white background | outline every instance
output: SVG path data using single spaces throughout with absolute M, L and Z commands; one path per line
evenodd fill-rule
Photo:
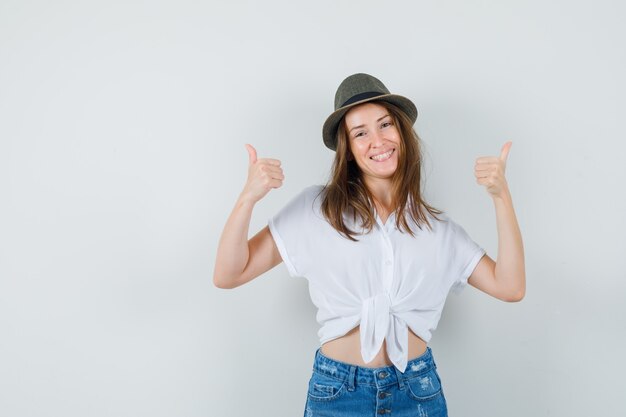
M 619 1 L 323 1 L 309 2 L 105 1 L 0 1 L 0 415 L 9 417 L 78 416 L 301 416 L 319 329 L 305 279 L 290 279 L 283 264 L 242 287 L 227 291 L 213 287 L 212 276 L 219 234 L 247 177 L 248 158 L 244 143 L 252 143 L 260 157 L 280 158 L 287 179 L 254 208 L 250 237 L 300 189 L 327 181 L 333 153 L 322 145 L 321 129 L 341 80 L 358 71 L 378 76 L 391 91 L 411 98 L 420 110 L 416 128 L 424 143 L 427 202 L 447 211 L 496 260 L 497 234 L 493 202 L 472 175 L 475 157 L 498 154 L 506 140 L 513 140 L 506 173 L 525 245 L 527 294 L 521 303 L 504 303 L 469 286 L 459 297 L 450 296 L 430 344 L 439 366 L 451 416 L 620 416 L 624 413 L 626 257 L 624 133 L 626 49 L 625 6 Z

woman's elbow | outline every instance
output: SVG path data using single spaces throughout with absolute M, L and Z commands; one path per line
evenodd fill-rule
M 226 285 L 227 284 L 219 280 L 214 277 L 213 280 L 214 287 L 221 289 L 226 289 L 230 288 L 230 287 Z
M 232 289 L 236 287 L 236 285 L 233 285 L 232 282 L 226 282 L 218 281 L 214 280 L 213 282 L 215 287 L 221 289 Z
M 237 283 L 237 279 L 233 278 L 224 278 L 224 276 L 219 274 L 214 274 L 213 279 L 213 283 L 216 288 L 225 289 L 231 289 L 235 288 L 240 285 L 238 284 Z
M 513 293 L 506 298 L 505 301 L 510 302 L 520 302 L 525 296 L 525 288 L 522 288 L 522 289 L 514 293 Z

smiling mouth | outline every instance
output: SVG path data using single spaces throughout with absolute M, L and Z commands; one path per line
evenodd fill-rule
M 395 152 L 395 148 L 394 148 L 389 151 L 383 154 L 382 154 L 372 157 L 369 158 L 377 162 L 381 162 L 385 161 L 390 158 L 393 153 Z

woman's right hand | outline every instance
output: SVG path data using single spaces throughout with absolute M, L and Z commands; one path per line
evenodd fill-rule
M 277 159 L 265 158 L 257 159 L 257 154 L 255 148 L 249 144 L 245 144 L 247 150 L 249 155 L 249 165 L 247 181 L 241 194 L 242 197 L 250 200 L 255 203 L 262 199 L 272 188 L 279 188 L 282 184 L 284 177 L 282 170 L 280 166 L 281 162 Z

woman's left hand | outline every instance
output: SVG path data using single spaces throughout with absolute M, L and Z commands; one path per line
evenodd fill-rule
M 474 173 L 478 184 L 485 185 L 487 190 L 490 194 L 494 198 L 503 196 L 508 190 L 508 185 L 505 176 L 506 162 L 512 142 L 511 141 L 504 143 L 499 157 L 492 156 L 480 157 L 476 159 L 475 169 Z

